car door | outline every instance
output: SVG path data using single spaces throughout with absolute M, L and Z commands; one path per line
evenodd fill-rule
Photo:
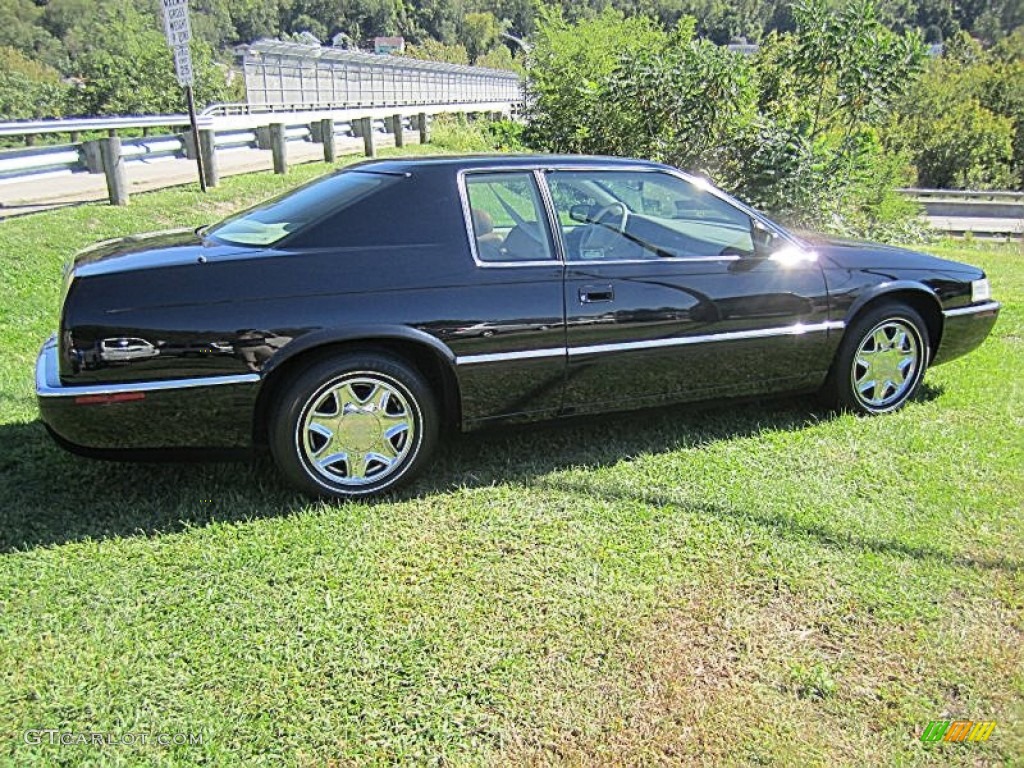
M 803 388 L 823 379 L 827 365 L 828 301 L 823 275 L 815 258 L 785 241 L 715 190 L 665 170 L 607 168 L 550 170 L 545 175 L 561 235 L 566 263 L 565 293 L 568 359 L 564 407 L 574 410 L 624 409 L 668 400 L 679 401 Z M 770 257 L 765 250 L 773 237 L 776 250 Z
M 542 198 L 539 171 L 498 167 L 463 172 L 460 184 L 472 253 L 476 267 L 471 287 L 452 310 L 460 315 L 445 340 L 456 354 L 464 421 L 469 428 L 492 419 L 533 419 L 556 414 L 560 410 L 566 362 L 563 280 L 564 268 L 554 243 L 547 210 Z

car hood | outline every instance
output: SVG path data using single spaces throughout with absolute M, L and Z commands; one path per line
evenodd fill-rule
M 834 266 L 841 268 L 855 270 L 894 268 L 935 271 L 978 272 L 977 267 L 904 248 L 863 241 L 834 238 L 818 234 L 799 233 L 806 244 Z
M 179 266 L 203 259 L 221 258 L 253 251 L 251 247 L 227 245 L 203 238 L 195 229 L 177 229 L 135 235 L 99 242 L 75 254 L 72 260 L 72 266 L 76 275 L 80 277 L 144 269 Z

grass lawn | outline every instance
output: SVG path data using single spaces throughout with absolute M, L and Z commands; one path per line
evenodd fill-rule
M 795 399 L 705 410 L 679 409 L 458 438 L 442 451 L 435 471 L 399 498 L 374 503 L 312 504 L 285 488 L 268 464 L 132 465 L 75 459 L 52 444 L 37 420 L 31 375 L 38 346 L 55 325 L 61 262 L 93 240 L 139 231 L 203 223 L 323 170 L 316 165 L 296 168 L 286 180 L 265 173 L 231 178 L 206 198 L 190 187 L 136 195 L 127 209 L 90 205 L 6 221 L 0 234 L 0 765 L 433 764 L 591 764 L 966 765 L 1020 763 L 1024 748 L 1024 253 L 1016 246 L 945 245 L 932 250 L 985 266 L 1004 309 L 993 338 L 968 357 L 929 372 L 925 394 L 899 414 L 881 418 L 833 417 Z M 201 735 L 192 746 L 25 744 L 25 730 Z M 924 744 L 917 738 L 929 720 L 956 718 L 999 722 L 986 744 Z

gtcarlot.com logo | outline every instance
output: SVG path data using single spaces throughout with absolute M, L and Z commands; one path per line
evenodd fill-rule
M 46 745 L 61 746 L 84 745 L 107 746 L 142 746 L 154 744 L 167 747 L 182 746 L 200 746 L 203 742 L 203 735 L 199 733 L 168 733 L 128 732 L 124 733 L 63 731 L 58 729 L 31 729 L 24 732 L 24 743 L 31 745 Z
M 982 721 L 978 722 L 963 720 L 958 721 L 930 721 L 922 733 L 921 740 L 927 742 L 978 742 L 987 741 L 991 735 L 996 725 L 996 721 Z

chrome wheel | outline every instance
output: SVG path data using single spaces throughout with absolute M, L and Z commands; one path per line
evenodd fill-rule
M 851 384 L 854 395 L 863 406 L 872 411 L 886 410 L 900 404 L 910 393 L 916 385 L 922 369 L 923 355 L 923 345 L 918 331 L 913 324 L 902 319 L 893 318 L 882 321 L 863 337 L 856 351 L 851 368 Z
M 396 383 L 381 375 L 362 372 L 344 375 L 325 384 L 308 401 L 297 424 L 296 441 L 307 467 L 333 486 L 358 487 L 378 482 L 397 472 L 404 464 L 417 443 L 416 425 L 418 420 L 415 402 Z

